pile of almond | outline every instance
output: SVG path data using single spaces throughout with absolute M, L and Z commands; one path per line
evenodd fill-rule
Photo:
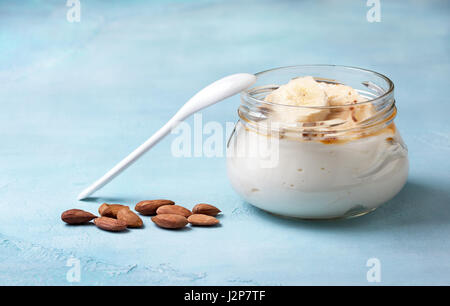
M 218 224 L 219 220 L 215 218 L 221 211 L 213 205 L 200 203 L 194 206 L 192 211 L 182 206 L 176 205 L 173 201 L 160 199 L 161 200 L 147 200 L 137 203 L 135 207 L 136 211 L 145 216 L 154 216 L 150 219 L 159 227 L 171 229 L 179 229 L 184 227 L 189 223 L 194 226 L 212 226 Z M 61 218 L 64 222 L 72 225 L 85 224 L 92 220 L 97 227 L 104 230 L 117 232 L 125 230 L 127 228 L 139 228 L 143 226 L 143 220 L 127 206 L 120 204 L 111 204 L 103 203 L 98 210 L 100 217 L 89 212 L 78 209 L 71 209 L 62 213 Z

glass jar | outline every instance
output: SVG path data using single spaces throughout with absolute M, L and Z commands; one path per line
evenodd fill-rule
M 310 65 L 278 68 L 258 73 L 256 84 L 240 94 L 242 103 L 238 110 L 239 119 L 227 144 L 227 172 L 233 188 L 247 202 L 261 209 L 277 215 L 309 219 L 326 219 L 361 216 L 375 209 L 395 196 L 403 187 L 407 179 L 409 165 L 407 149 L 394 123 L 396 112 L 394 96 L 394 85 L 390 79 L 376 72 L 352 67 L 325 65 Z M 344 84 L 354 88 L 366 101 L 346 105 L 317 107 L 284 105 L 267 102 L 263 99 L 271 92 L 292 79 L 300 76 L 313 76 L 316 81 L 331 84 Z M 302 121 L 297 114 L 306 112 L 323 112 L 328 115 L 319 121 Z M 370 115 L 359 121 L 356 117 L 370 108 Z

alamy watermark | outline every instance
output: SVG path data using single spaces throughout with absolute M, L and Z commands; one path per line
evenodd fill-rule
M 186 122 L 179 122 L 177 126 L 170 133 L 177 135 L 173 140 L 171 146 L 171 152 L 173 157 L 223 157 L 225 152 L 226 139 L 232 134 L 235 124 L 232 122 L 226 122 L 225 127 L 220 123 L 215 121 L 211 121 L 204 124 L 202 114 L 195 114 L 193 120 L 193 126 Z
M 225 156 L 231 158 L 238 158 L 251 159 L 257 163 L 258 167 L 265 168 L 272 168 L 278 166 L 279 156 L 279 141 L 281 137 L 277 124 L 268 122 L 263 126 L 258 125 L 250 127 L 243 123 L 226 122 L 225 124 L 214 121 L 203 123 L 203 119 L 202 114 L 195 114 L 193 120 L 193 125 L 186 122 L 180 122 L 170 133 L 176 135 L 171 144 L 171 153 L 173 157 L 183 157 L 187 158 L 196 157 L 204 157 L 209 158 L 216 157 L 220 158 Z
M 71 268 L 67 271 L 66 276 L 66 280 L 70 283 L 80 282 L 81 280 L 81 265 L 80 260 L 74 257 L 71 257 L 67 259 L 66 266 Z
M 381 282 L 381 263 L 379 259 L 377 258 L 369 258 L 366 263 L 366 266 L 370 268 L 369 269 L 366 274 L 366 278 L 368 282 L 377 282 L 377 283 Z
M 76 22 L 80 22 L 81 20 L 81 4 L 79 0 L 67 0 L 66 5 L 69 8 L 67 12 L 66 17 L 67 21 L 71 23 Z
M 380 0 L 367 0 L 366 5 L 367 6 L 371 8 L 367 11 L 366 17 L 367 21 L 371 23 L 376 22 L 381 22 L 381 5 Z

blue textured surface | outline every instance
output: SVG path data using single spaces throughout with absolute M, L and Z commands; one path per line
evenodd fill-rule
M 381 23 L 367 23 L 365 1 L 150 1 L 82 1 L 81 23 L 67 23 L 65 1 L 48 1 L 0 1 L 0 284 L 66 284 L 67 259 L 73 256 L 81 261 L 81 282 L 72 284 L 272 285 L 327 284 L 366 284 L 367 260 L 373 256 L 381 260 L 382 284 L 450 284 L 450 132 L 448 88 L 450 67 L 449 1 L 381 1 Z M 76 195 L 155 131 L 197 90 L 217 78 L 236 72 L 255 72 L 279 66 L 309 63 L 329 63 L 364 67 L 387 74 L 395 83 L 399 113 L 396 122 L 409 148 L 411 165 L 408 183 L 397 197 L 373 213 L 357 219 L 332 222 L 302 222 L 273 217 L 242 202 L 232 191 L 226 176 L 224 158 L 173 158 L 170 152 L 171 135 L 88 202 L 75 201 Z M 100 231 L 95 226 L 73 227 L 64 225 L 60 220 L 61 211 L 75 207 L 95 212 L 99 203 L 105 201 L 132 204 L 147 198 L 169 198 L 189 207 L 198 202 L 212 202 L 224 211 L 221 227 L 187 229 L 177 232 L 159 229 L 146 217 L 144 229 L 117 234 Z M 235 97 L 202 112 L 204 121 L 234 122 L 239 101 Z

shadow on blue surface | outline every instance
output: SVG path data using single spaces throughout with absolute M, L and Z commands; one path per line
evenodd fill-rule
M 136 198 L 112 197 L 89 197 L 79 201 L 87 202 L 102 203 L 125 203 L 134 202 L 136 203 L 140 201 L 135 199 Z
M 373 212 L 363 216 L 355 218 L 331 220 L 305 220 L 276 216 L 262 210 L 256 209 L 255 215 L 265 219 L 275 224 L 292 227 L 305 228 L 310 228 L 316 230 L 322 230 L 353 231 L 356 229 L 365 231 L 382 230 L 395 227 L 403 227 L 407 225 L 423 226 L 448 224 L 450 219 L 450 190 L 442 190 L 414 182 L 408 182 L 396 197 Z M 247 202 L 242 204 L 250 206 Z

